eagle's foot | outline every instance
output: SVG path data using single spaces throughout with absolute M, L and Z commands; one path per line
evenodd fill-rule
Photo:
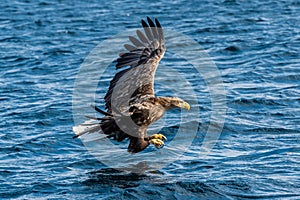
M 160 134 L 155 134 L 153 135 L 152 135 L 148 138 L 151 140 L 149 140 L 151 144 L 152 144 L 157 148 L 162 148 L 164 145 L 164 141 L 168 140 L 167 139 L 164 135 Z
M 150 142 L 152 144 L 157 148 L 158 148 L 158 149 L 163 147 L 164 146 L 164 142 L 162 140 L 158 139 L 151 139 Z
M 163 141 L 167 141 L 167 139 L 164 135 L 157 133 L 159 134 L 154 134 L 149 137 L 151 141 L 151 139 L 159 139 Z

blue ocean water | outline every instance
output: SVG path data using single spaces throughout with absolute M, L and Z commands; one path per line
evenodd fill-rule
M 0 6 L 0 106 L 1 110 L 0 133 L 0 199 L 167 199 L 300 199 L 300 69 L 300 0 L 259 1 L 219 0 L 156 2 L 126 0 L 107 2 L 92 0 L 84 2 L 76 1 L 14 1 L 2 0 Z M 143 174 L 123 172 L 107 167 L 91 155 L 79 139 L 72 139 L 73 131 L 72 95 L 74 88 L 74 83 L 80 67 L 87 55 L 102 41 L 129 28 L 140 28 L 140 20 L 147 16 L 157 17 L 162 25 L 187 35 L 197 41 L 209 54 L 219 69 L 226 91 L 227 114 L 225 124 L 220 138 L 208 156 L 202 158 L 199 153 L 203 136 L 207 130 L 211 108 L 209 95 L 205 89 L 205 83 L 196 78 L 190 82 L 200 87 L 197 96 L 201 98 L 201 121 L 198 132 L 193 144 L 179 160 L 161 169 Z M 173 65 L 180 68 L 181 62 L 173 58 Z M 166 132 L 176 129 L 177 124 L 173 124 Z M 159 85 L 157 89 L 163 91 L 163 85 Z M 176 111 L 170 115 L 176 119 Z M 185 72 L 193 75 L 193 70 Z M 99 90 L 106 90 L 107 85 Z

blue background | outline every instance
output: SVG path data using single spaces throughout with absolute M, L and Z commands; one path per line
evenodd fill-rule
M 300 0 L 285 1 L 279 0 L 254 1 L 217 0 L 160 2 L 119 0 L 110 2 L 92 1 L 18 1 L 2 0 L 0 4 L 0 72 L 0 198 L 37 199 L 142 199 L 246 199 L 250 198 L 273 199 L 300 199 L 300 115 L 300 51 Z M 160 170 L 141 175 L 117 171 L 106 167 L 88 153 L 80 140 L 73 140 L 72 93 L 76 76 L 84 59 L 95 46 L 107 38 L 129 28 L 140 28 L 140 20 L 147 16 L 157 17 L 163 26 L 184 33 L 197 41 L 207 51 L 218 67 L 222 76 L 227 94 L 227 117 L 221 137 L 209 156 L 204 158 L 198 156 L 201 141 L 209 123 L 209 118 L 211 111 L 209 93 L 199 90 L 197 96 L 202 97 L 200 110 L 202 117 L 198 135 L 190 149 L 181 159 Z M 202 82 L 195 78 L 193 84 L 205 88 Z M 180 68 L 180 62 L 175 59 L 173 65 Z M 175 111 L 171 116 L 177 116 Z M 191 74 L 196 73 L 191 69 Z

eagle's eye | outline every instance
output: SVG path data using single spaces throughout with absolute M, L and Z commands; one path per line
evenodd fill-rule
M 161 50 L 160 49 L 156 49 L 156 54 L 160 54 L 161 52 Z

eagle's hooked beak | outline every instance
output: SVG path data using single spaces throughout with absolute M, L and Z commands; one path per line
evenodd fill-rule
M 190 105 L 186 102 L 184 102 L 180 104 L 180 107 L 185 109 L 190 110 Z

